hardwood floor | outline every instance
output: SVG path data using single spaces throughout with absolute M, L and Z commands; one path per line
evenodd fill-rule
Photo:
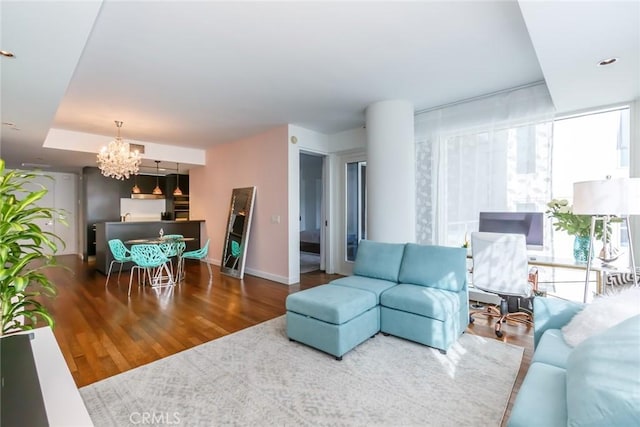
M 118 274 L 112 275 L 109 284 L 105 289 L 105 276 L 95 271 L 92 263 L 83 262 L 74 256 L 60 256 L 58 261 L 69 270 L 57 268 L 47 272 L 57 285 L 58 297 L 44 300 L 56 320 L 55 334 L 77 386 L 81 387 L 214 339 L 285 314 L 285 299 L 288 294 L 325 283 L 339 276 L 315 272 L 302 275 L 300 284 L 289 286 L 247 275 L 242 281 L 221 275 L 215 266 L 213 281 L 209 284 L 207 268 L 201 263 L 187 263 L 186 279 L 179 287 L 155 289 L 133 285 L 131 297 L 127 297 L 129 274 L 124 272 L 118 284 Z M 509 323 L 503 327 L 503 341 L 525 348 L 522 365 L 509 404 L 508 413 L 530 363 L 533 350 L 532 330 L 522 325 Z M 478 316 L 474 324 L 469 326 L 468 333 L 496 339 L 492 325 L 484 316 Z M 488 378 L 487 388 L 490 393 L 491 383 Z

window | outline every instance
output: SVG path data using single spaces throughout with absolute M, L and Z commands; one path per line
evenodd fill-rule
M 550 181 L 553 103 L 545 84 L 536 84 L 417 114 L 415 118 L 416 152 L 416 220 L 416 241 L 420 243 L 459 246 L 466 240 L 465 235 L 477 229 L 479 211 L 516 211 L 521 206 L 535 206 L 538 211 L 543 210 L 550 197 Z
M 478 216 L 480 211 L 543 211 L 550 197 L 549 175 L 551 166 L 549 157 L 551 128 L 549 123 L 450 137 L 441 142 L 445 155 L 443 160 L 445 173 L 442 194 L 446 203 L 446 209 L 441 211 L 445 222 L 442 226 L 444 233 L 441 243 L 450 246 L 460 246 L 465 240 L 465 235 L 478 229 Z M 539 158 L 527 159 L 527 155 L 535 155 L 540 154 Z
M 516 130 L 517 134 L 516 136 L 517 164 L 517 173 L 519 174 L 536 173 L 536 150 L 535 135 L 531 135 L 531 132 L 534 131 L 534 127 L 530 126 L 525 127 L 521 127 Z
M 480 211 L 546 211 L 548 201 L 554 198 L 572 200 L 573 183 L 578 181 L 603 179 L 608 175 L 615 177 L 628 176 L 629 108 L 551 121 L 542 121 L 487 130 L 478 130 L 430 139 L 417 143 L 419 163 L 417 177 L 419 185 L 417 199 L 418 215 L 418 242 L 460 246 L 469 233 L 478 229 L 478 216 Z M 555 256 L 568 258 L 572 257 L 573 237 L 563 232 L 553 231 L 551 221 L 547 220 L 545 226 L 545 252 Z M 614 244 L 620 247 L 626 244 L 623 232 L 614 232 Z M 425 200 L 433 201 L 435 214 L 429 215 L 431 210 Z M 423 230 L 434 230 L 430 235 Z
M 553 164 L 551 173 L 552 183 L 552 198 L 572 200 L 574 182 L 605 179 L 609 175 L 616 178 L 629 176 L 629 140 L 630 136 L 629 117 L 630 112 L 628 108 L 589 114 L 554 121 Z M 556 256 L 569 253 L 573 245 L 573 237 L 563 232 L 553 232 L 553 251 Z M 616 247 L 628 246 L 625 229 L 620 233 L 619 227 L 615 226 L 612 243 Z M 594 248 L 599 251 L 599 245 Z

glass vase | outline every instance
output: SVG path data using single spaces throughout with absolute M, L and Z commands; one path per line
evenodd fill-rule
M 581 263 L 586 263 L 588 259 L 589 255 L 590 238 L 588 237 L 576 236 L 574 240 L 573 253 L 574 258 L 576 262 Z M 593 253 L 592 256 L 593 259 Z

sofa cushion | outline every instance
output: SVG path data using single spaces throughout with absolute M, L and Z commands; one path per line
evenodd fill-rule
M 465 288 L 466 282 L 466 249 L 431 245 L 410 244 L 406 244 L 398 281 L 405 284 L 413 284 L 457 292 Z
M 576 302 L 548 297 L 540 297 L 534 297 L 534 349 L 536 349 L 541 338 L 545 331 L 549 329 L 560 329 L 565 325 L 579 312 L 584 308 L 585 304 Z
M 640 314 L 624 321 L 602 333 L 593 336 L 575 347 L 567 362 L 567 398 L 568 426 L 624 426 L 637 425 L 640 417 Z
M 558 329 L 548 329 L 542 336 L 533 356 L 532 362 L 539 362 L 553 365 L 561 368 L 566 369 L 567 360 L 571 352 L 573 351 L 573 347 L 567 344 L 563 337 L 562 332 Z
M 293 312 L 320 320 L 329 323 L 340 325 L 348 321 L 379 304 L 374 293 L 346 287 L 329 285 L 322 285 L 291 294 L 286 298 L 286 309 Z
M 447 321 L 460 310 L 460 300 L 457 293 L 434 288 L 427 288 L 422 286 L 407 284 L 399 284 L 381 294 L 380 304 L 385 307 L 419 315 L 442 321 Z
M 370 277 L 394 282 L 398 282 L 398 276 L 404 252 L 405 244 L 398 244 L 377 242 L 366 240 L 362 240 L 359 244 L 353 271 L 354 275 Z
M 330 282 L 331 285 L 336 285 L 349 287 L 373 292 L 376 296 L 376 300 L 379 302 L 381 294 L 388 289 L 398 284 L 398 283 L 385 280 L 361 276 L 347 276 Z
M 598 297 L 592 303 L 587 305 L 583 310 L 575 315 L 568 324 L 561 328 L 566 342 L 570 345 L 575 347 L 586 339 L 607 329 L 633 316 L 640 314 L 640 287 L 634 287 L 612 295 Z
M 566 389 L 566 371 L 558 367 L 542 363 L 531 363 L 526 376 L 517 394 L 507 426 L 512 427 L 534 427 L 567 426 Z

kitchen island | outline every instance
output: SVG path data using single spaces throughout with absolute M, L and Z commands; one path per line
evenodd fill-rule
M 136 221 L 114 222 L 100 222 L 95 224 L 96 228 L 96 261 L 95 266 L 96 270 L 106 275 L 113 257 L 108 245 L 108 241 L 112 239 L 119 239 L 124 242 L 128 240 L 158 237 L 161 228 L 164 235 L 178 234 L 195 239 L 187 242 L 187 251 L 199 249 L 204 242 L 201 242 L 200 233 L 201 224 L 205 220 L 182 220 L 180 221 Z M 124 264 L 123 270 L 130 268 L 130 265 Z

